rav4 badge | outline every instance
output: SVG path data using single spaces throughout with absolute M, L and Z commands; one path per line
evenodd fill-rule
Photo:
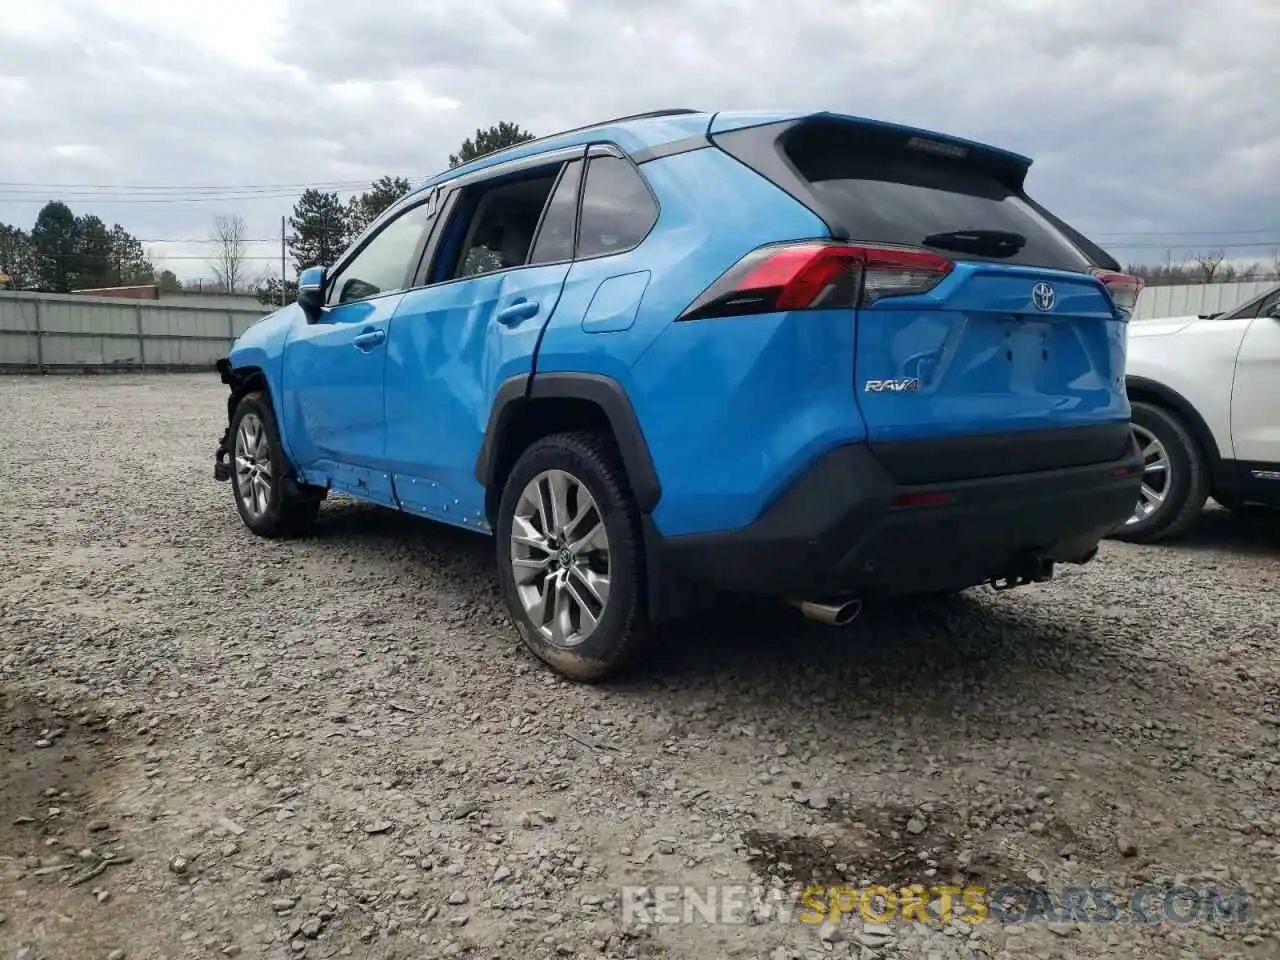
M 905 378 L 875 379 L 866 381 L 864 385 L 864 392 L 874 393 L 887 392 L 894 393 L 915 392 L 919 391 L 919 381 L 917 377 Z

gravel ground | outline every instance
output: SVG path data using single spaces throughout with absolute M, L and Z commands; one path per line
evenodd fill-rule
M 622 682 L 594 688 L 558 681 L 519 648 L 497 600 L 488 540 L 337 498 L 325 505 L 317 538 L 284 544 L 254 539 L 238 521 L 228 487 L 211 480 L 212 451 L 223 424 L 224 388 L 211 376 L 0 379 L 0 958 L 433 957 L 909 958 L 1280 957 L 1280 794 L 1278 790 L 1280 525 L 1210 510 L 1184 543 L 1154 549 L 1107 543 L 1092 566 L 1064 569 L 1053 583 L 1000 595 L 983 589 L 941 604 L 872 609 L 843 631 L 808 623 L 790 609 L 731 604 L 664 634 L 651 659 Z M 1245 918 L 1181 923 L 984 922 L 872 923 L 855 912 L 825 926 L 771 915 L 749 923 L 649 923 L 621 907 L 622 887 L 809 882 L 945 885 L 1113 886 L 1121 904 L 1143 883 L 1249 891 Z

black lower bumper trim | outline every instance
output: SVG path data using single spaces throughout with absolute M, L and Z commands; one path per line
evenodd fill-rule
M 1002 433 L 930 440 L 871 444 L 871 448 L 880 465 L 895 482 L 903 484 L 935 483 L 1032 473 L 1108 462 L 1124 457 L 1132 442 L 1129 423 L 1121 422 L 1094 426 Z
M 1104 463 L 946 483 L 896 484 L 874 453 L 862 444 L 832 449 L 802 474 L 756 521 L 743 528 L 722 533 L 665 538 L 662 548 L 663 561 L 679 576 L 730 590 L 802 598 L 849 594 L 890 596 L 960 589 L 997 579 L 1024 578 L 1024 573 L 1057 562 L 1084 562 L 1091 558 L 1100 540 L 1131 514 L 1141 482 L 1141 457 L 1132 439 L 1122 456 Z M 946 497 L 910 497 L 915 501 L 946 500 L 919 506 L 899 503 L 903 495 L 938 494 Z

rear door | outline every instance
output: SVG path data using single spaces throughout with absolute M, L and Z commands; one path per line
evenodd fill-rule
M 1108 257 L 1023 194 L 1022 182 L 1029 160 L 964 142 L 929 138 L 908 129 L 823 115 L 791 126 L 777 138 L 777 149 L 790 164 L 785 175 L 761 160 L 756 166 L 822 215 L 838 238 L 872 249 L 922 251 L 939 266 L 914 277 L 911 270 L 866 268 L 856 322 L 853 386 L 873 445 L 916 440 L 1117 424 L 1129 418 L 1123 378 L 1125 318 L 1108 289 L 1091 271 L 1099 264 L 1114 269 Z M 1061 442 L 1057 466 L 1074 458 L 1098 460 L 1121 454 L 1125 440 L 1120 431 L 1108 429 L 1107 449 L 1070 450 Z M 731 138 L 751 135 L 745 130 L 717 141 L 735 153 Z
M 387 455 L 398 499 L 405 508 L 446 522 L 485 528 L 484 489 L 473 474 L 493 401 L 503 381 L 530 372 L 539 336 L 555 309 L 571 263 L 584 147 L 568 156 L 560 152 L 509 171 L 503 166 L 455 189 L 445 203 L 439 237 L 430 248 L 415 288 L 404 295 L 389 328 L 386 374 Z

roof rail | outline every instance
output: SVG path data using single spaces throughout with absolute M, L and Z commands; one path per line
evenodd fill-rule
M 706 112 L 697 109 L 689 108 L 667 108 L 594 122 L 544 135 L 490 152 L 467 162 L 464 166 L 482 160 L 486 160 L 501 154 L 532 143 L 537 143 L 566 134 L 575 133 L 610 124 L 671 116 L 696 114 Z
M 697 109 L 689 108 L 667 108 L 619 117 L 588 125 L 595 126 L 613 123 L 680 115 L 695 114 L 705 112 Z

